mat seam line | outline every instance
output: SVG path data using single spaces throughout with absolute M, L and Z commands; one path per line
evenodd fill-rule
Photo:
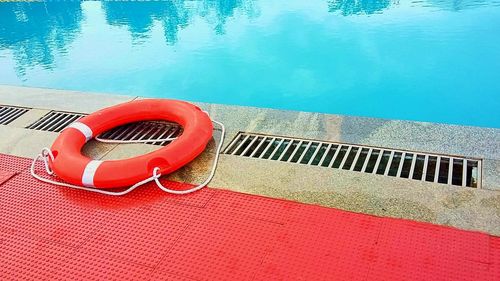
M 152 272 L 151 270 L 151 275 L 149 279 L 147 280 L 151 280 L 151 279 L 156 271 L 157 271 L 160 264 L 165 258 L 172 250 L 181 238 L 185 233 L 188 228 L 192 225 L 196 218 L 197 218 L 204 212 L 200 210 L 200 214 L 194 214 L 192 218 L 191 218 L 189 222 L 183 230 L 184 231 L 180 234 L 178 236 L 169 248 L 165 252 L 154 266 Z M 175 273 L 167 270 L 163 270 L 177 276 L 185 277 L 194 280 L 199 280 L 197 279 Z M 200 208 L 198 209 L 205 210 L 205 208 L 204 208 Z

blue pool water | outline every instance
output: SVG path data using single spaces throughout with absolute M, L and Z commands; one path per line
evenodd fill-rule
M 174 0 L 163 2 L 86 2 L 0 3 L 0 84 L 9 84 L 183 99 L 187 100 L 317 112 L 448 123 L 500 128 L 500 0 L 290 0 L 284 1 L 254 0 L 205 0 L 193 1 Z

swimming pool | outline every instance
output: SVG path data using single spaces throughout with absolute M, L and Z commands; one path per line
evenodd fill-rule
M 183 99 L 187 100 L 317 112 L 447 123 L 500 128 L 500 0 L 414 0 L 292 0 L 288 1 L 212 0 L 189 1 L 176 0 L 163 2 L 82 2 L 0 3 L 0 84 L 9 84 Z

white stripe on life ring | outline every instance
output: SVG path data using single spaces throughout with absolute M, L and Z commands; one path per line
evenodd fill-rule
M 91 139 L 92 139 L 93 133 L 90 127 L 89 128 L 86 124 L 79 122 L 75 122 L 71 124 L 66 128 L 73 128 L 79 130 L 85 137 L 87 142 L 88 141 Z
M 91 160 L 86 166 L 83 173 L 82 178 L 82 184 L 87 187 L 95 187 L 94 184 L 94 177 L 97 170 L 103 161 L 95 160 Z

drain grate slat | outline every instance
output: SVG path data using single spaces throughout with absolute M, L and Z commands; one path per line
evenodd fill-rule
M 368 164 L 370 158 L 373 151 L 373 148 L 369 148 L 368 150 L 364 156 L 362 160 L 363 162 L 363 164 L 360 170 L 358 171 L 362 172 L 366 172 L 366 171 Z
M 353 171 L 355 168 L 360 156 L 363 149 L 361 148 L 359 148 L 356 153 L 355 155 L 352 163 L 349 170 Z
M 413 161 L 411 171 L 410 173 L 410 177 L 411 179 L 420 180 L 422 179 L 425 156 L 420 154 L 419 154 L 414 158 L 414 163 Z
M 309 143 L 308 141 L 304 141 L 298 144 L 297 150 L 295 150 L 293 155 L 289 161 L 290 162 L 294 163 L 298 163 L 299 161 L 303 156 L 304 153 L 305 155 L 306 148 L 308 148 Z
M 438 182 L 439 180 L 439 174 L 441 170 L 441 161 L 442 159 L 439 155 L 436 159 L 436 161 L 434 173 L 434 182 Z
M 308 142 L 306 146 L 304 147 L 303 152 L 300 157 L 299 156 L 297 162 L 299 163 L 303 163 L 303 161 L 306 157 L 310 147 L 311 147 L 312 143 L 313 142 Z
M 239 150 L 240 152 L 240 148 L 243 147 L 243 146 L 247 141 L 250 137 L 248 134 L 240 143 L 239 141 L 239 145 L 236 148 L 232 153 L 234 155 L 239 155 L 237 154 L 238 152 Z
M 317 163 L 311 163 L 314 165 L 322 165 L 322 162 L 323 164 L 333 144 L 329 143 L 331 144 L 324 144 L 322 145 L 326 145 L 325 149 L 322 156 L 321 157 Z
M 273 160 L 279 160 L 279 157 L 280 159 L 283 154 L 284 156 L 284 150 L 287 148 L 290 141 L 288 141 L 284 139 L 283 141 L 280 141 L 280 143 L 277 148 L 277 149 L 273 154 L 271 158 Z
M 465 159 L 462 166 L 463 171 L 462 169 L 462 186 L 467 186 L 467 167 Z
M 364 170 L 365 173 L 373 173 L 376 163 L 377 160 L 381 151 L 377 149 L 372 149 L 371 153 L 367 160 L 366 161 L 366 166 Z
M 459 186 L 479 188 L 481 184 L 482 159 L 417 152 L 331 142 L 240 132 L 230 143 L 222 153 L 236 156 L 277 161 L 353 171 L 387 176 Z
M 248 151 L 249 150 L 251 149 L 253 144 L 260 138 L 258 137 L 253 137 L 249 145 L 245 148 L 241 154 L 243 155 L 247 155 L 246 154 Z
M 268 145 L 270 141 L 270 139 L 266 137 L 263 137 L 260 142 L 255 149 L 250 155 L 249 157 L 260 157 Z
M 448 173 L 447 184 L 452 184 L 453 180 L 454 161 L 456 159 L 450 158 L 448 168 Z
M 160 127 L 159 131 L 160 131 L 155 138 L 156 139 L 163 139 L 170 135 L 172 135 L 168 132 L 171 131 L 171 127 L 172 126 L 168 127 L 168 130 L 164 130 L 162 131 Z M 150 144 L 157 145 L 165 145 L 166 143 L 167 142 L 155 141 L 157 142 L 153 142 Z
M 358 171 L 358 172 L 362 170 L 366 161 L 365 161 L 367 156 L 370 151 L 370 149 L 366 148 L 362 148 L 360 149 L 359 149 L 356 157 L 354 161 L 354 165 L 352 165 L 351 170 L 352 171 Z
M 283 145 L 284 141 L 284 139 L 281 139 L 275 146 L 273 150 L 270 155 L 265 159 L 273 159 L 279 150 L 282 145 Z
M 373 174 L 377 173 L 379 165 L 382 160 L 384 152 L 382 151 L 380 151 L 375 162 L 374 168 L 373 168 L 372 172 Z
M 318 153 L 320 152 L 321 148 L 324 145 L 317 144 L 315 149 L 314 150 L 314 151 L 310 159 L 307 163 L 307 165 L 312 165 L 312 163 L 316 158 Z
M 278 161 L 284 161 L 288 160 L 288 157 L 285 157 L 288 155 L 289 157 L 289 153 L 290 149 L 292 146 L 294 142 L 295 141 L 289 141 L 286 145 L 283 150 L 283 152 L 279 158 L 278 157 Z
M 323 166 L 331 168 L 333 165 L 341 149 L 341 146 L 339 145 L 337 145 L 332 149 L 331 154 L 332 152 L 331 157 L 326 160 L 328 162 Z
M 273 143 L 274 143 L 276 139 L 274 138 L 269 138 L 271 139 L 266 139 L 265 144 L 263 150 L 258 153 L 258 158 L 262 159 L 267 152 L 271 147 Z
M 299 150 L 303 143 L 303 141 L 299 141 L 294 143 L 296 144 L 292 146 L 293 148 L 293 149 L 288 157 L 287 156 L 286 162 L 291 162 L 291 161 L 295 156 L 298 150 Z
M 405 151 L 401 156 L 399 160 L 398 165 L 397 172 L 395 176 L 397 177 L 401 177 L 402 172 L 403 170 L 403 166 L 405 162 L 406 156 L 407 156 Z
M 0 125 L 7 125 L 9 124 L 30 110 L 29 108 L 17 107 L 0 105 Z
M 39 119 L 25 128 L 30 129 L 38 130 L 42 131 L 59 132 L 61 131 L 72 123 L 76 121 L 85 116 L 85 114 L 68 112 L 58 111 L 50 111 Z
M 348 147 L 346 152 L 342 158 L 342 160 L 339 165 L 339 168 L 346 169 L 345 165 L 351 154 L 351 151 L 356 148 L 350 146 Z

